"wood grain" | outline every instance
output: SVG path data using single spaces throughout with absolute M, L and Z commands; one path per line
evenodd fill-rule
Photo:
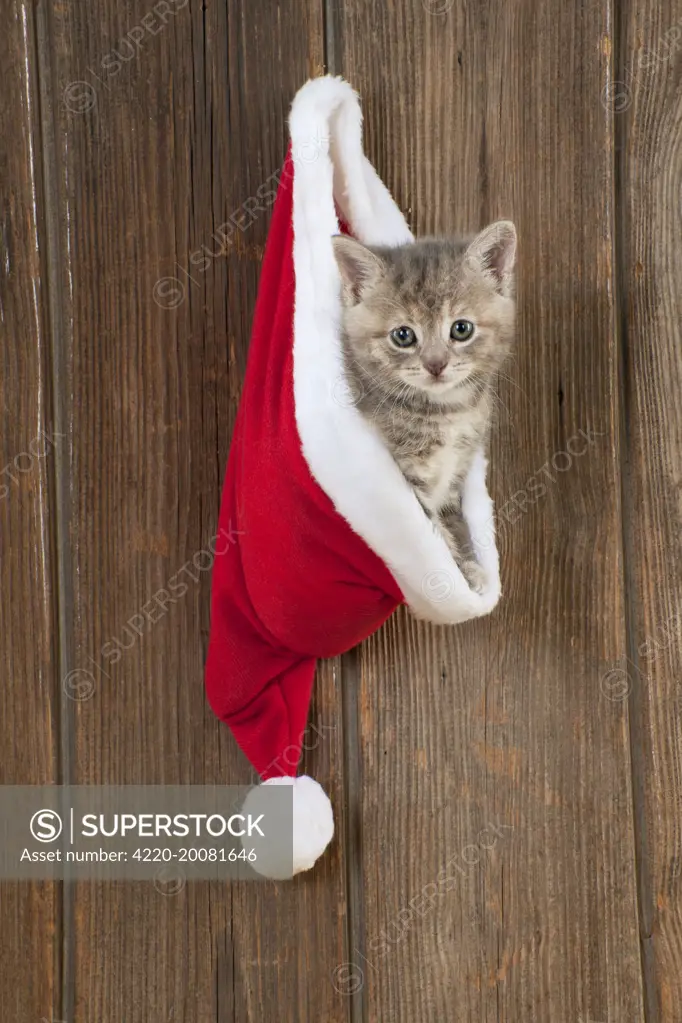
M 295 91 L 322 60 L 322 7 L 306 0 L 278 8 L 264 2 L 205 5 L 176 3 L 163 24 L 140 2 L 59 6 L 54 12 L 52 45 L 60 95 L 61 231 L 68 242 L 72 333 L 64 362 L 72 442 L 70 526 L 74 667 L 91 673 L 93 696 L 74 706 L 70 722 L 73 783 L 204 783 L 248 781 L 250 772 L 226 728 L 213 717 L 204 699 L 203 666 L 209 623 L 210 572 L 192 569 L 192 558 L 207 547 L 216 530 L 220 490 L 246 358 L 250 322 L 270 213 L 267 207 L 245 222 L 242 205 L 280 168 L 287 147 L 285 116 Z M 344 1020 L 348 1008 L 329 982 L 311 987 L 309 976 L 322 976 L 344 957 L 344 873 L 339 845 L 310 885 L 188 885 L 172 897 L 150 884 L 78 885 L 75 892 L 70 1013 L 75 1021 L 247 1020 L 276 1018 Z M 308 754 L 319 779 L 340 803 L 341 740 L 332 665 L 322 674 L 313 713 L 334 731 Z M 143 608 L 180 573 L 188 588 L 153 625 Z M 292 932 L 311 936 L 305 944 L 290 940 Z
M 365 933 L 356 960 L 364 975 L 362 1019 L 395 1023 L 420 1019 L 559 1021 L 644 1019 L 638 933 L 627 701 L 618 698 L 609 669 L 622 666 L 625 649 L 619 467 L 617 310 L 614 299 L 614 193 L 612 120 L 599 99 L 610 70 L 612 8 L 606 2 L 571 5 L 430 3 L 346 4 L 333 18 L 337 67 L 364 96 L 369 151 L 418 233 L 474 230 L 501 216 L 516 220 L 520 236 L 518 357 L 503 385 L 491 476 L 501 524 L 504 600 L 492 618 L 451 630 L 433 629 L 400 614 L 363 649 L 358 713 L 362 762 L 362 825 L 352 855 L 363 856 Z
M 620 38 L 620 98 L 613 111 L 619 145 L 623 230 L 621 291 L 627 456 L 623 490 L 627 529 L 629 617 L 631 626 L 628 672 L 632 718 L 632 744 L 636 807 L 636 844 L 640 879 L 641 931 L 648 1019 L 669 1023 L 682 1019 L 682 574 L 679 545 L 682 528 L 682 413 L 679 396 L 682 379 L 682 273 L 679 260 L 682 217 L 679 186 L 682 169 L 682 4 L 675 2 L 662 9 L 644 0 L 630 4 Z
M 209 625 L 210 572 L 191 565 L 213 538 L 270 214 L 267 186 L 284 158 L 288 103 L 309 74 L 342 73 L 362 95 L 368 152 L 418 233 L 471 231 L 500 216 L 515 219 L 521 239 L 518 352 L 502 384 L 492 460 L 505 594 L 491 618 L 446 631 L 398 613 L 367 645 L 319 669 L 302 768 L 320 780 L 336 805 L 337 839 L 314 873 L 287 884 L 187 885 L 174 894 L 163 883 L 0 886 L 0 997 L 6 1018 L 70 1023 L 195 1021 L 543 1023 L 682 1023 L 682 582 L 680 280 L 682 91 L 682 2 L 587 0 L 582 5 L 415 0 L 404 3 L 242 0 L 49 4 L 9 0 L 0 53 L 11 87 L 0 96 L 0 179 L 5 186 L 0 225 L 0 471 L 0 586 L 2 783 L 205 783 L 247 781 L 251 770 L 204 701 L 203 668 Z M 188 588 L 151 622 L 148 603 L 178 577 Z
M 58 780 L 59 685 L 57 676 L 56 605 L 53 583 L 54 560 L 52 491 L 57 450 L 63 439 L 55 435 L 50 399 L 50 348 L 45 286 L 46 242 L 41 215 L 43 195 L 37 57 L 34 44 L 35 23 L 31 6 L 15 1 L 5 9 L 0 44 L 0 61 L 11 88 L 5 88 L 0 97 L 0 178 L 3 196 L 0 217 L 0 588 L 0 665 L 3 679 L 0 691 L 0 785 L 50 784 Z M 58 1017 L 60 1009 L 61 908 L 60 885 L 44 883 L 0 885 L 0 999 L 4 1019 L 23 1020 Z

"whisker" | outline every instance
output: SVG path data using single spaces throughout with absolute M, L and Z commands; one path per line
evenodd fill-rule
M 514 424 L 514 420 L 508 407 L 496 393 L 491 392 L 490 396 L 492 400 L 494 405 L 498 408 L 503 408 L 507 414 L 510 424 L 513 428 Z
M 527 393 L 513 378 L 502 372 L 498 372 L 498 379 L 504 380 L 511 384 L 519 390 L 521 394 L 525 397 L 527 401 L 530 401 L 529 397 Z
M 374 417 L 375 417 L 386 401 L 398 394 L 401 390 L 407 386 L 404 382 L 400 381 L 395 385 L 393 386 L 387 391 L 382 400 L 374 411 Z M 397 397 L 391 407 L 391 409 L 395 408 L 397 401 Z

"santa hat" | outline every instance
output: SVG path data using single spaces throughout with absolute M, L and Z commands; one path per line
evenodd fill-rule
M 420 617 L 449 625 L 491 612 L 500 597 L 500 578 L 484 452 L 478 454 L 463 489 L 463 511 L 487 584 L 482 593 L 473 592 L 377 432 L 355 407 L 344 374 L 340 341 L 341 283 L 331 240 L 342 228 L 367 245 L 400 245 L 414 240 L 401 213 L 362 151 L 362 114 L 356 94 L 344 80 L 329 76 L 309 81 L 295 97 L 289 120 L 291 142 L 280 180 L 261 273 L 245 379 L 224 484 L 218 534 L 229 539 L 218 551 L 213 570 L 211 630 L 206 671 L 207 696 L 214 711 L 228 726 L 265 784 L 293 785 L 293 873 L 310 868 L 333 837 L 331 802 L 315 780 L 296 776 L 317 658 L 339 656 L 372 634 L 404 602 Z

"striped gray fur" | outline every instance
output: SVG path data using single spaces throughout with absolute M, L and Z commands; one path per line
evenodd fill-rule
M 494 405 L 493 390 L 497 373 L 512 348 L 515 324 L 514 275 L 516 236 L 513 224 L 501 220 L 470 239 L 456 240 L 429 238 L 396 248 L 369 248 L 344 235 L 332 239 L 342 282 L 342 336 L 345 376 L 356 406 L 367 420 L 373 423 L 436 528 L 441 529 L 451 551 L 473 589 L 480 591 L 485 582 L 461 513 L 461 488 L 477 449 L 486 446 Z

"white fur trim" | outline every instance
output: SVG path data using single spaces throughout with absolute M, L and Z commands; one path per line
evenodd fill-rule
M 246 797 L 242 812 L 257 816 L 259 811 L 259 794 L 264 786 L 281 785 L 293 786 L 293 845 L 292 854 L 270 836 L 266 839 L 258 841 L 252 836 L 243 838 L 244 848 L 256 848 L 257 858 L 251 865 L 259 874 L 274 879 L 287 879 L 298 873 L 309 870 L 323 853 L 333 838 L 334 824 L 332 807 L 329 799 L 320 785 L 309 776 L 272 778 L 253 788 Z
M 294 260 L 296 283 L 294 330 L 294 387 L 296 418 L 303 452 L 312 474 L 340 513 L 390 569 L 413 612 L 432 621 L 450 624 L 491 612 L 501 595 L 498 554 L 495 543 L 492 503 L 486 488 L 486 459 L 481 451 L 464 485 L 463 510 L 487 583 L 483 594 L 473 593 L 450 553 L 442 535 L 435 530 L 376 430 L 349 401 L 343 368 L 339 328 L 341 312 L 341 284 L 330 238 L 340 231 L 335 202 L 356 238 L 366 244 L 400 245 L 414 240 L 401 212 L 362 151 L 362 116 L 357 95 L 343 79 L 328 76 L 309 81 L 295 97 L 289 120 L 294 164 Z

